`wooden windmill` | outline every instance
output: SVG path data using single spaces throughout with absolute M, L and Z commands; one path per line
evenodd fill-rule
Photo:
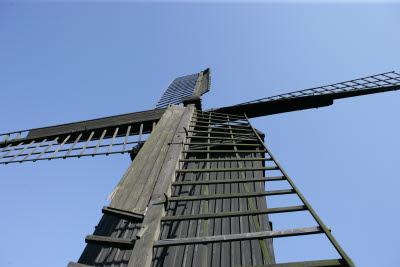
M 330 228 L 323 223 L 265 144 L 262 133 L 256 130 L 250 122 L 250 118 L 331 105 L 337 99 L 396 90 L 400 89 L 400 74 L 393 71 L 340 83 L 288 93 L 231 106 L 202 111 L 201 96 L 210 90 L 210 69 L 201 72 L 173 79 L 152 110 L 138 112 L 60 125 L 1 134 L 0 153 L 0 164 L 113 154 L 124 153 L 131 155 L 132 163 L 110 196 L 112 200 L 109 206 L 102 208 L 103 216 L 93 234 L 86 237 L 87 245 L 77 263 L 70 262 L 68 267 L 107 266 L 317 266 L 355 266 L 331 234 Z M 274 256 L 273 239 L 316 234 L 325 235 L 341 258 L 314 261 L 277 264 Z M 273 230 L 268 214 L 307 212 L 315 219 L 315 225 L 305 228 Z M 300 199 L 301 205 L 269 208 L 266 197 L 294 195 Z M 270 183 L 287 183 L 287 189 L 270 190 Z

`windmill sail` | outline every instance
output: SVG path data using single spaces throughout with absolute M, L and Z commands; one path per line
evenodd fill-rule
M 4 164 L 29 161 L 48 160 L 59 158 L 91 156 L 130 152 L 131 148 L 138 143 L 144 142 L 146 137 L 152 130 L 166 109 L 160 109 L 126 114 L 79 122 L 60 125 L 0 134 L 0 164 Z
M 154 110 L 144 111 L 66 124 L 19 131 L 0 134 L 0 164 L 4 164 L 29 161 L 48 160 L 60 158 L 102 155 L 131 152 L 131 148 L 139 143 L 143 143 L 145 138 L 152 130 L 163 114 L 168 106 L 173 104 L 178 105 L 184 102 L 185 98 L 198 97 L 209 91 L 210 81 L 210 71 L 207 69 L 202 72 L 177 78 L 172 81 L 157 103 Z
M 400 90 L 400 74 L 393 71 L 339 83 L 292 92 L 251 101 L 231 106 L 213 109 L 208 111 L 239 115 L 245 113 L 249 118 L 269 115 L 293 111 L 320 107 L 332 105 L 334 100 L 344 98 L 383 92 Z
M 195 97 L 199 97 L 210 90 L 210 69 L 207 69 L 202 72 L 184 76 L 175 78 L 169 85 L 155 105 L 154 109 L 166 108 L 170 105 L 178 105 L 184 102 L 184 98 Z

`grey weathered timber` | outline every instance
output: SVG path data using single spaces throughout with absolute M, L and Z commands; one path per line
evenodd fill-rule
M 261 192 L 242 193 L 220 194 L 205 195 L 185 196 L 173 196 L 168 200 L 172 202 L 181 201 L 195 201 L 200 200 L 215 199 L 236 198 L 247 198 L 263 196 L 281 195 L 286 194 L 291 194 L 295 193 L 295 190 L 291 189 L 287 189 L 283 190 L 277 190 Z
M 73 262 L 69 262 L 68 266 L 66 267 L 93 267 L 90 265 L 82 264 Z
M 225 168 L 207 169 L 178 169 L 177 172 L 224 172 L 243 171 L 251 171 L 270 170 L 279 170 L 279 168 L 275 166 L 271 167 L 256 167 L 238 168 Z
M 186 133 L 183 127 L 187 127 L 194 110 L 194 106 L 191 105 L 183 109 L 183 115 L 180 120 L 178 126 L 170 130 L 172 134 L 172 144 L 168 146 L 168 150 L 158 175 L 159 178 L 151 195 L 150 201 L 146 215 L 141 226 L 147 228 L 140 239 L 136 243 L 128 264 L 129 267 L 137 266 L 141 266 L 145 267 L 150 266 L 152 259 L 153 245 L 159 234 L 160 228 L 160 222 L 165 213 L 165 202 L 167 201 L 166 196 L 170 194 L 170 186 L 174 178 L 176 168 L 178 167 L 180 155 L 184 145 L 178 143 L 184 140 Z
M 124 248 L 126 249 L 131 248 L 135 245 L 136 239 L 131 239 L 117 238 L 102 236 L 91 235 L 87 235 L 85 239 L 85 242 L 102 246 L 115 247 L 120 248 Z
M 283 263 L 275 264 L 259 265 L 255 265 L 251 266 L 252 267 L 330 267 L 347 266 L 344 260 L 340 259 L 331 259 L 329 260 L 306 261 L 300 262 Z M 245 267 L 250 267 L 250 266 L 242 266 Z
M 112 208 L 108 207 L 103 207 L 102 210 L 103 213 L 106 214 L 123 219 L 136 222 L 140 222 L 143 220 L 144 216 L 144 214 L 133 213 L 133 212 L 122 210 Z
M 169 144 L 172 140 L 173 134 L 183 114 L 184 107 L 172 106 L 171 108 L 167 109 L 154 130 L 152 134 L 146 142 L 117 186 L 109 206 L 112 208 L 126 210 L 139 213 L 143 213 L 147 206 L 150 196 L 151 189 L 153 188 L 164 160 Z
M 177 239 L 159 240 L 154 243 L 154 247 L 171 246 L 176 246 L 194 244 L 200 244 L 220 242 L 228 242 L 246 240 L 253 239 L 274 238 L 294 236 L 314 234 L 318 234 L 323 233 L 320 227 L 316 225 L 316 227 L 301 228 L 284 230 L 268 231 L 247 233 L 226 235 L 213 236 L 203 237 L 185 238 Z
M 302 205 L 303 206 L 297 206 L 277 208 L 272 208 L 261 210 L 250 210 L 246 211 L 228 212 L 212 213 L 204 214 L 200 214 L 177 216 L 167 216 L 162 218 L 162 221 L 175 221 L 190 220 L 209 219 L 214 218 L 233 217 L 242 216 L 255 215 L 266 214 L 279 213 L 288 212 L 301 211 L 306 210 L 306 206 Z
M 172 185 L 174 186 L 193 185 L 214 184 L 219 184 L 240 183 L 260 182 L 275 181 L 280 181 L 285 180 L 287 179 L 283 176 L 279 176 L 275 177 L 268 177 L 256 178 L 236 179 L 212 180 L 185 181 L 173 182 Z
M 221 161 L 219 162 L 240 161 L 270 161 L 273 159 L 269 158 L 219 158 L 215 159 L 215 158 L 213 159 L 183 159 L 179 161 L 182 162 L 216 162 Z

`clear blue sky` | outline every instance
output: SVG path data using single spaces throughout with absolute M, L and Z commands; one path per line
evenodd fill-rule
M 204 108 L 219 107 L 286 92 L 308 88 L 393 70 L 400 71 L 400 4 L 275 4 L 242 4 L 116 3 L 30 3 L 3 1 L 0 5 L 0 91 L 1 100 L 0 132 L 39 127 L 150 109 L 173 77 L 194 73 L 211 66 L 212 80 L 211 90 L 204 98 Z M 397 266 L 400 234 L 398 230 L 400 194 L 399 165 L 400 91 L 336 101 L 331 107 L 265 117 L 252 120 L 253 125 L 265 133 L 267 144 L 292 178 L 357 266 Z M 2 233 L 0 248 L 0 266 L 65 266 L 69 260 L 76 261 L 85 246 L 84 237 L 92 233 L 101 216 L 101 207 L 108 204 L 105 200 L 131 162 L 127 154 L 89 158 L 58 160 L 0 166 L 0 200 L 2 207 L 0 226 Z M 331 258 L 338 257 L 319 237 L 302 238 L 275 239 L 277 261 L 288 261 Z M 306 218 L 296 221 L 290 216 L 270 216 L 276 229 L 315 225 Z

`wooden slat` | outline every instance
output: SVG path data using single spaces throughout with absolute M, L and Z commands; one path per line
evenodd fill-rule
M 250 134 L 238 133 L 222 132 L 218 131 L 211 131 L 211 134 L 216 134 L 233 135 L 246 136 L 250 136 L 254 137 L 255 135 L 254 133 Z M 191 130 L 188 130 L 188 132 L 201 133 L 208 133 L 208 131 Z
M 83 264 L 73 262 L 69 262 L 67 267 L 92 267 L 94 266 Z
M 270 161 L 273 159 L 269 158 L 215 158 L 203 159 L 199 158 L 201 159 L 181 159 L 180 162 L 217 162 L 234 161 Z
M 105 135 L 107 131 L 107 129 L 105 129 L 102 133 L 102 134 L 97 144 L 92 156 L 94 156 L 96 153 Z
M 285 237 L 294 236 L 316 234 L 322 233 L 321 227 L 317 226 L 316 227 L 312 227 L 292 229 L 285 230 L 267 231 L 247 233 L 238 234 L 222 235 L 203 237 L 184 238 L 178 239 L 171 239 L 159 240 L 154 243 L 154 247 L 177 246 L 183 245 L 204 244 L 226 242 L 260 239 Z
M 217 127 L 219 126 L 214 127 L 206 126 L 190 125 L 190 127 L 197 128 L 204 128 L 208 129 L 209 128 L 219 130 L 230 130 L 229 128 L 225 127 Z M 240 127 L 236 127 L 231 129 L 234 131 L 251 132 L 253 131 L 248 127 L 244 127 L 238 128 Z
M 68 135 L 60 145 L 49 158 L 49 160 L 54 157 L 61 148 L 68 140 L 71 136 L 72 135 Z
M 131 212 L 129 211 L 116 209 L 104 206 L 102 209 L 102 211 L 105 215 L 106 214 L 119 218 L 127 220 L 134 222 L 140 222 L 143 220 L 144 216 L 144 214 L 140 214 Z
M 279 213 L 289 212 L 302 211 L 306 210 L 306 206 L 303 205 L 301 206 L 284 207 L 278 208 L 261 209 L 255 210 L 251 210 L 231 212 L 208 213 L 206 214 L 183 215 L 171 216 L 166 216 L 162 218 L 162 221 L 175 221 L 190 220 L 209 219 L 229 217 L 247 216 L 256 215 L 268 214 Z
M 208 140 L 208 139 L 215 140 L 227 140 L 244 141 L 254 141 L 258 142 L 258 139 L 254 138 L 255 139 L 243 138 L 235 138 L 219 137 L 215 137 L 199 136 L 189 136 L 185 138 L 197 139 L 201 139 Z
M 284 263 L 272 264 L 262 265 L 242 266 L 245 267 L 333 267 L 344 266 L 348 266 L 343 259 L 330 259 L 326 260 L 308 261 L 298 262 Z
M 80 157 L 84 152 L 85 150 L 93 136 L 95 132 L 96 131 L 92 131 L 84 146 L 81 151 L 79 155 Z
M 118 127 L 116 128 L 111 141 L 108 149 L 106 153 L 107 156 L 111 150 L 113 144 L 118 132 L 119 128 Z
M 219 184 L 238 183 L 257 182 L 278 181 L 286 180 L 287 179 L 283 176 L 280 176 L 276 177 L 267 177 L 257 178 L 237 179 L 231 179 L 209 180 L 189 181 L 185 181 L 173 182 L 172 184 L 173 186 L 192 185 L 214 184 Z
M 0 157 L 1 160 L 3 158 L 12 152 L 24 143 L 22 142 L 20 143 L 12 149 L 10 150 L 6 153 L 1 156 Z
M 101 236 L 93 235 L 87 235 L 85 239 L 85 242 L 89 244 L 94 244 L 102 246 L 111 247 L 115 247 L 119 248 L 128 249 L 133 247 L 136 241 L 136 239 L 131 239 L 117 238 Z
M 50 148 L 59 138 L 60 137 L 56 137 L 41 153 L 32 161 L 34 162 L 38 159 L 45 153 L 46 153 L 49 148 L 50 150 Z
M 46 139 L 43 140 L 29 153 L 21 160 L 21 162 L 24 161 L 29 157 L 40 147 L 42 147 L 40 146 L 48 140 Z
M 66 158 L 71 152 L 82 136 L 82 133 L 80 133 L 74 142 L 71 146 L 68 151 L 64 156 L 63 158 Z
M 258 197 L 275 195 L 292 194 L 296 192 L 292 189 L 287 189 L 283 190 L 277 190 L 261 192 L 242 193 L 220 194 L 206 195 L 184 196 L 173 196 L 168 200 L 172 202 L 181 201 L 192 201 L 201 200 L 216 199 L 237 198 L 243 198 Z
M 131 129 L 131 125 L 129 125 L 127 129 L 127 130 L 124 142 L 122 151 L 125 151 L 126 145 L 127 144 L 128 138 L 130 134 Z M 143 123 L 142 125 L 141 123 L 141 129 L 142 127 Z
M 179 173 L 183 173 L 202 172 L 224 172 L 243 171 L 252 171 L 271 170 L 279 170 L 279 168 L 275 166 L 271 167 L 254 167 L 234 168 L 225 168 L 205 169 L 177 169 L 176 171 Z
M 186 153 L 265 153 L 265 151 L 263 150 L 227 150 L 209 150 L 211 151 L 205 150 L 196 150 L 190 149 L 192 150 L 185 150 L 181 152 Z
M 187 145 L 194 145 L 211 146 L 247 146 L 262 147 L 262 145 L 260 144 L 254 144 L 238 143 L 239 144 L 233 143 L 210 143 L 192 142 L 188 142 L 190 143 L 185 142 L 182 144 Z
M 11 162 L 17 157 L 21 154 L 32 145 L 35 141 L 31 141 L 28 145 L 24 147 L 21 151 L 12 157 L 7 163 L 10 163 Z

